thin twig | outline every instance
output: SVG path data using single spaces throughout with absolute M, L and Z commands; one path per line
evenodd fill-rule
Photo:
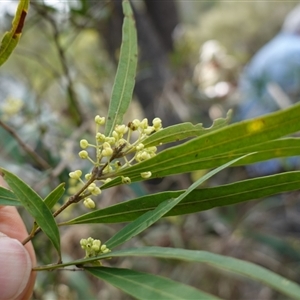
M 8 132 L 18 143 L 25 152 L 34 159 L 35 162 L 45 170 L 50 169 L 51 169 L 51 166 L 40 156 L 29 146 L 21 140 L 21 139 L 13 129 L 4 123 L 0 120 L 0 126 Z

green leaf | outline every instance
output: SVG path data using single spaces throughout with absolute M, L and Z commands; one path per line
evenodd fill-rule
M 216 187 L 198 189 L 193 191 L 188 195 L 176 206 L 168 212 L 165 216 L 171 216 L 187 214 L 207 210 L 216 207 L 241 203 L 246 201 L 255 200 L 276 194 L 290 191 L 299 190 L 300 184 L 300 171 L 293 171 L 269 176 L 246 180 Z M 63 225 L 95 223 L 113 223 L 128 222 L 132 221 L 149 211 L 154 209 L 161 203 L 169 199 L 178 197 L 185 191 L 179 191 L 171 192 L 169 191 L 145 196 L 111 206 L 107 208 L 95 211 L 82 215 L 67 222 Z
M 137 61 L 137 37 L 133 13 L 129 2 L 126 0 L 123 3 L 123 11 L 125 16 L 123 26 L 122 41 L 119 62 L 114 84 L 111 98 L 107 120 L 106 119 L 105 135 L 110 136 L 116 124 L 122 124 L 123 116 L 127 110 L 131 101 L 135 80 Z
M 141 257 L 154 257 L 168 259 L 184 260 L 184 261 L 204 263 L 220 269 L 229 271 L 249 278 L 258 281 L 263 284 L 267 285 L 276 290 L 294 299 L 300 299 L 300 286 L 294 282 L 262 267 L 249 262 L 234 258 L 212 253 L 205 251 L 188 250 L 184 249 L 161 247 L 154 247 L 145 247 L 114 251 L 106 254 L 103 254 L 97 257 L 87 258 L 61 264 L 35 268 L 38 270 L 49 270 L 74 265 L 84 265 L 99 260 L 115 257 L 126 257 L 130 256 Z M 104 268 L 102 267 L 94 269 L 97 270 L 101 270 Z M 94 268 L 86 268 L 88 272 Z
M 239 274 L 260 282 L 294 299 L 300 299 L 300 286 L 294 282 L 262 267 L 246 261 L 204 251 L 198 251 L 174 248 L 154 247 L 142 247 L 144 248 L 139 248 L 115 251 L 105 255 L 99 256 L 99 258 L 103 259 L 107 257 L 124 257 L 133 256 L 137 257 L 141 256 L 162 258 L 167 259 L 186 260 L 184 261 L 205 263 L 222 270 L 230 271 L 236 274 Z M 73 263 L 82 264 L 82 260 Z
M 198 290 L 194 288 L 172 280 L 162 277 L 127 269 L 101 267 L 93 268 L 86 267 L 88 268 L 84 269 L 96 277 L 103 280 L 120 289 L 126 293 L 138 299 L 153 299 L 158 300 L 175 299 L 179 300 L 186 299 L 219 299 L 219 298 Z
M 7 189 L 2 187 L 0 187 L 0 205 L 14 206 L 18 206 L 22 205 L 22 204 L 15 195 L 14 193 Z
M 24 182 L 19 178 L 5 169 L 0 168 L 1 172 L 4 174 L 4 178 L 7 183 L 13 192 L 28 212 L 35 220 L 38 225 L 48 237 L 51 241 L 58 252 L 60 258 L 60 237 L 57 225 L 53 216 L 51 212 L 41 197 Z
M 57 186 L 54 190 L 50 192 L 48 196 L 44 199 L 44 202 L 50 210 L 51 210 L 56 203 L 57 203 L 64 193 L 65 191 L 65 187 L 64 189 L 65 183 L 61 183 L 61 184 Z
M 19 0 L 18 8 L 17 9 L 16 14 L 12 22 L 12 27 L 10 31 L 5 33 L 0 45 L 0 66 L 7 60 L 17 45 L 21 35 L 24 23 L 27 13 L 29 5 L 29 0 Z
M 161 203 L 153 211 L 149 211 L 138 218 L 123 228 L 116 234 L 105 243 L 107 247 L 111 249 L 121 244 L 135 236 L 149 227 L 161 218 L 174 207 L 179 203 L 190 193 L 202 183 L 214 175 L 230 165 L 236 162 L 240 157 L 223 165 L 213 170 L 206 174 L 201 178 L 191 185 L 186 191 L 181 194 L 176 198 L 172 198 Z
M 230 119 L 232 114 L 231 111 L 229 111 L 226 118 L 222 118 L 214 120 L 212 126 L 208 128 L 204 128 L 202 124 L 198 124 L 194 125 L 189 122 L 173 125 L 154 133 L 144 140 L 143 143 L 145 147 L 156 146 L 173 142 L 177 142 L 185 139 L 203 135 L 221 128 L 228 125 Z
M 250 120 L 237 123 L 207 134 L 201 136 L 178 146 L 163 151 L 154 157 L 119 172 L 118 175 L 130 177 L 131 181 L 133 182 L 142 180 L 141 173 L 151 171 L 152 173 L 152 178 L 158 178 L 174 174 L 184 173 L 204 169 L 209 169 L 223 164 L 232 159 L 254 151 L 260 153 L 264 152 L 263 144 L 279 138 L 296 132 L 300 130 L 300 123 L 298 120 L 300 113 L 300 103 L 288 109 Z M 254 154 L 244 159 L 245 163 L 256 162 L 260 154 Z M 275 150 L 268 153 L 279 155 L 284 155 L 285 150 L 276 147 L 276 142 L 274 142 Z M 298 143 L 297 139 L 289 139 L 289 148 L 298 147 Z M 235 164 L 242 164 L 243 160 Z M 113 186 L 109 184 L 105 187 Z M 279 150 L 277 154 L 276 149 Z
M 258 145 L 253 146 L 249 146 L 248 151 L 252 152 L 257 151 L 253 155 L 246 157 L 235 165 L 244 165 L 253 163 L 266 160 L 275 158 L 295 156 L 299 156 L 300 152 L 300 138 L 284 138 L 280 139 L 271 141 Z

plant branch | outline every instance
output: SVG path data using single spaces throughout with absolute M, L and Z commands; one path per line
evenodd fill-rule
M 21 147 L 29 156 L 33 158 L 36 163 L 45 170 L 50 169 L 51 169 L 51 166 L 40 156 L 29 146 L 25 143 L 22 140 L 15 131 L 10 127 L 0 120 L 0 126 L 10 134 L 18 143 Z

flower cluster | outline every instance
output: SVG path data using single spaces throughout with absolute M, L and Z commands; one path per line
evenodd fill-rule
M 24 102 L 20 99 L 16 98 L 8 97 L 9 98 L 5 99 L 1 106 L 2 116 L 5 119 L 3 120 L 7 120 L 14 115 L 15 115 L 21 111 L 21 110 L 24 106 Z
M 155 146 L 148 147 L 144 145 L 143 141 L 151 134 L 158 131 L 162 128 L 162 122 L 160 118 L 155 118 L 149 126 L 147 117 L 140 121 L 136 119 L 126 125 L 116 125 L 109 136 L 105 136 L 100 130 L 106 121 L 104 117 L 97 115 L 94 120 L 96 125 L 95 143 L 91 143 L 85 139 L 80 140 L 80 148 L 82 149 L 78 154 L 81 159 L 89 160 L 93 165 L 94 169 L 98 170 L 96 179 L 94 177 L 94 182 L 89 184 L 85 190 L 80 194 L 84 200 L 83 203 L 88 208 L 95 208 L 95 203 L 89 196 L 101 195 L 101 189 L 95 182 L 102 184 L 107 182 L 117 176 L 117 172 L 134 164 L 150 159 L 156 155 L 157 149 Z M 82 170 L 76 170 L 69 173 L 70 178 L 78 182 L 74 189 L 80 190 L 80 185 L 83 186 L 92 178 L 92 173 L 85 174 L 85 183 L 82 177 Z M 152 173 L 149 171 L 140 174 L 142 178 L 146 179 L 151 177 Z M 132 180 L 128 177 L 121 177 L 123 184 L 129 184 Z M 136 138 L 134 142 L 131 141 L 135 135 Z M 93 150 L 94 154 L 91 158 L 91 150 Z
M 90 237 L 86 239 L 81 239 L 80 242 L 81 248 L 85 250 L 85 258 L 95 257 L 99 255 L 104 254 L 111 252 L 111 250 L 107 248 L 108 247 L 104 244 L 101 244 L 101 241 L 97 239 L 92 239 L 94 238 Z

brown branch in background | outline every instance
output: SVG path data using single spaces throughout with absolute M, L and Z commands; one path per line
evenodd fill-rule
M 66 59 L 64 50 L 59 41 L 59 32 L 55 22 L 51 22 L 54 32 L 54 39 L 55 45 L 57 49 L 60 61 L 63 71 L 65 78 L 66 76 L 67 84 L 67 91 L 69 102 L 69 107 L 71 115 L 75 120 L 74 120 L 77 126 L 78 125 L 82 124 L 84 118 L 81 112 L 82 111 L 80 108 L 78 100 L 75 92 L 73 82 L 70 73 L 68 64 Z
M 68 112 L 76 125 L 81 125 L 85 118 L 82 110 L 80 107 L 78 99 L 74 88 L 74 84 L 72 79 L 70 70 L 65 53 L 66 51 L 62 46 L 59 39 L 60 35 L 59 29 L 56 22 L 48 12 L 43 5 L 41 5 L 35 2 L 32 2 L 32 6 L 38 14 L 40 14 L 44 20 L 47 20 L 51 26 L 53 31 L 53 38 L 56 49 L 58 53 L 58 57 L 61 65 L 63 74 L 66 79 L 67 83 L 66 90 L 67 88 L 68 104 Z
M 51 166 L 41 157 L 34 151 L 31 147 L 24 143 L 14 130 L 0 120 L 0 126 L 10 134 L 18 143 L 21 147 L 29 156 L 33 158 L 36 163 L 44 170 L 51 169 Z

